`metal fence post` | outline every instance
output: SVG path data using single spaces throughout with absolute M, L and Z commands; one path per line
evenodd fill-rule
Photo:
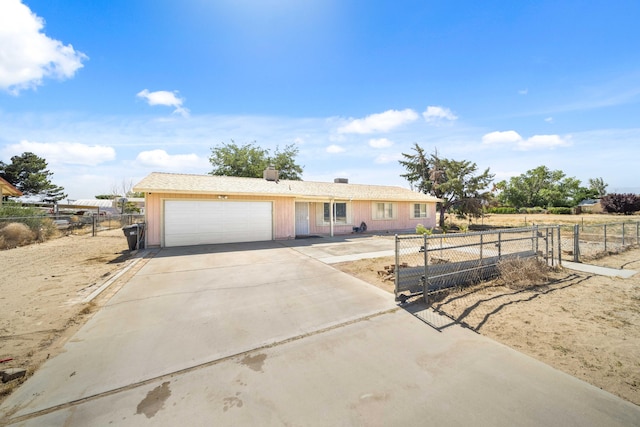
M 573 248 L 574 254 L 574 262 L 579 262 L 579 243 L 580 227 L 577 223 L 574 227 L 574 250 Z
M 97 223 L 96 225 L 97 219 L 97 214 L 93 214 L 92 217 L 92 237 L 95 237 L 97 233 Z
M 636 222 L 636 244 L 640 244 L 640 222 Z
M 498 260 L 502 259 L 501 258 L 501 243 L 502 245 L 501 238 L 501 232 L 498 232 Z
M 429 252 L 428 243 L 428 239 L 426 234 L 425 233 L 423 241 L 424 247 L 424 272 L 423 291 L 425 299 L 426 300 L 424 301 L 428 303 L 427 296 L 429 279 L 428 281 L 428 250 Z
M 606 253 L 607 249 L 607 224 L 604 224 L 604 228 L 603 226 L 604 232 L 604 250 Z
M 549 231 L 548 227 L 545 227 L 545 259 L 548 265 L 549 257 Z
M 558 249 L 558 266 L 560 266 L 562 262 L 562 245 L 561 234 L 561 230 L 560 226 L 557 226 L 558 246 L 557 251 Z
M 400 239 L 398 239 L 398 235 L 396 233 L 396 267 L 394 271 L 395 275 L 394 288 L 394 292 L 396 299 L 397 302 L 398 300 L 398 285 L 400 282 L 400 274 L 398 270 L 400 270 Z
M 396 302 L 398 297 L 399 275 L 399 254 L 400 250 L 399 243 L 399 237 L 396 233 L 395 238 L 395 271 L 394 269 L 395 277 L 395 283 L 394 281 L 395 288 L 395 292 L 394 290 L 396 300 Z
M 483 257 L 483 234 L 480 234 L 480 251 L 479 249 L 480 255 L 480 261 L 482 261 Z

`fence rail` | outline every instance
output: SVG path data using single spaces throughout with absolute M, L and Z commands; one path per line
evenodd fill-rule
M 535 226 L 535 227 L 468 233 L 413 236 L 395 236 L 395 300 L 403 302 L 412 296 L 423 295 L 427 298 L 429 294 L 448 288 L 473 284 L 496 276 L 498 272 L 498 263 L 506 259 L 539 257 L 553 266 L 561 264 L 561 235 L 559 226 Z

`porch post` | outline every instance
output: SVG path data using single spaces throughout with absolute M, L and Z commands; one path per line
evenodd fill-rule
M 334 237 L 334 199 L 331 199 L 330 202 L 330 237 Z

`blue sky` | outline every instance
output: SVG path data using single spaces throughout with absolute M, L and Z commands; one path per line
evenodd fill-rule
M 354 183 L 408 186 L 397 160 L 416 143 L 447 158 L 475 161 L 480 170 L 489 167 L 499 181 L 544 164 L 584 181 L 602 176 L 610 191 L 640 191 L 640 25 L 640 3 L 635 0 L 550 1 L 268 0 L 120 0 L 100 1 L 0 0 L 0 161 L 30 150 L 48 160 L 54 183 L 65 187 L 70 199 L 89 198 L 139 180 L 152 171 L 208 174 L 211 148 L 225 142 L 255 143 L 269 149 L 296 143 L 305 181 L 329 181 L 342 176 Z

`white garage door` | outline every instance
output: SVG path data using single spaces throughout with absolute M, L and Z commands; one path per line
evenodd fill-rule
M 240 242 L 261 241 L 272 240 L 273 236 L 272 227 L 272 202 L 196 201 L 164 201 L 164 243 L 165 247 Z

